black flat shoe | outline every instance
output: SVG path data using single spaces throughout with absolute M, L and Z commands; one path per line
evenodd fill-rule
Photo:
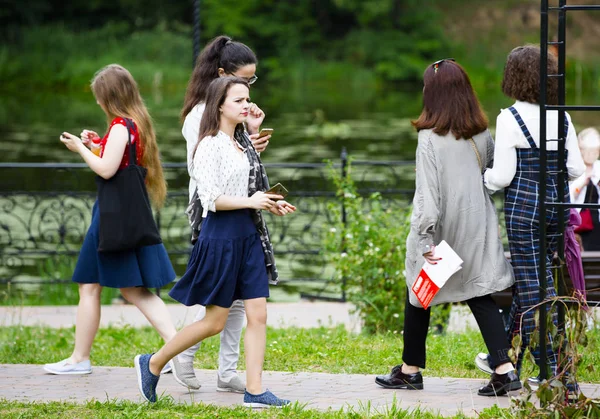
M 398 365 L 393 368 L 390 374 L 376 377 L 375 382 L 379 385 L 385 388 L 392 389 L 422 390 L 424 387 L 422 374 L 419 372 L 412 374 L 404 374 L 401 369 L 402 365 Z
M 485 396 L 501 396 L 506 394 L 510 391 L 518 390 L 522 388 L 522 385 L 518 376 L 514 370 L 504 374 L 493 373 L 489 382 L 486 386 L 482 387 L 478 390 L 478 395 Z

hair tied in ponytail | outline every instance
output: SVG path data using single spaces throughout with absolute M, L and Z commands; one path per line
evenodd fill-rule
M 219 77 L 219 69 L 222 68 L 224 73 L 229 74 L 233 74 L 241 68 L 247 65 L 253 64 L 257 65 L 257 59 L 254 53 L 249 47 L 242 43 L 234 41 L 228 36 L 222 35 L 212 40 L 209 44 L 205 46 L 198 58 L 187 88 L 183 108 L 181 114 L 183 120 L 195 106 L 205 101 L 208 87 L 213 80 Z

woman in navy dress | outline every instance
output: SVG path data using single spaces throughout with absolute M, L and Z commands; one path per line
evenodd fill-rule
M 283 215 L 288 212 L 275 201 L 284 197 L 259 191 L 248 197 L 248 183 L 251 170 L 247 152 L 234 138 L 236 129 L 243 129 L 250 107 L 248 82 L 241 78 L 225 77 L 215 79 L 208 87 L 205 110 L 201 120 L 199 140 L 194 151 L 193 172 L 202 206 L 204 219 L 198 240 L 195 244 L 186 272 L 169 294 L 187 306 L 199 304 L 207 307 L 205 318 L 189 325 L 177 333 L 175 337 L 154 354 L 139 355 L 135 357 L 139 388 L 145 400 L 156 402 L 156 388 L 161 370 L 168 361 L 194 344 L 223 331 L 230 308 L 235 300 L 243 300 L 248 324 L 245 335 L 246 375 L 247 384 L 243 404 L 250 407 L 282 406 L 289 403 L 262 389 L 262 373 L 266 341 L 266 299 L 269 295 L 269 281 L 259 233 L 252 217 L 252 211 L 267 210 L 276 215 Z
M 163 301 L 147 289 L 161 287 L 173 281 L 176 276 L 163 244 L 147 246 L 132 250 L 106 253 L 98 252 L 99 219 L 98 202 L 93 205 L 91 224 L 84 240 L 72 280 L 79 284 L 79 302 L 76 320 L 75 347 L 70 357 L 59 362 L 45 365 L 44 369 L 51 374 L 88 374 L 92 372 L 90 358 L 91 347 L 99 326 L 100 318 L 100 295 L 103 287 L 118 288 L 126 300 L 138 307 L 166 342 L 177 333 L 171 317 Z M 163 205 L 166 195 L 166 183 L 164 179 L 155 135 L 151 119 L 140 95 L 136 82 L 126 69 L 114 64 L 101 69 L 92 80 L 91 88 L 98 103 L 106 115 L 109 122 L 108 133 L 100 140 L 95 132 L 84 130 L 81 138 L 65 132 L 59 139 L 71 151 L 78 153 L 93 171 L 102 178 L 109 179 L 129 164 L 128 132 L 125 117 L 134 123 L 130 141 L 136 146 L 136 163 L 147 169 L 146 185 L 153 204 L 158 208 Z M 96 152 L 89 149 L 94 143 L 99 145 Z

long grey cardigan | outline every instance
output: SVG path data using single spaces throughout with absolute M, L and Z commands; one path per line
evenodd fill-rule
M 407 241 L 406 266 L 406 282 L 410 290 L 425 260 L 422 255 L 427 247 L 445 240 L 464 261 L 463 268 L 452 276 L 432 301 L 432 305 L 449 302 L 459 302 L 505 289 L 514 283 L 512 268 L 505 257 L 499 235 L 497 215 L 491 198 L 485 189 L 477 157 L 470 141 L 462 139 L 457 141 L 451 133 L 445 136 L 436 135 L 432 130 L 421 130 L 418 135 L 418 144 L 416 154 L 416 185 L 410 231 Z M 484 167 L 493 166 L 494 143 L 488 130 L 473 137 Z M 409 291 L 411 305 L 421 307 L 413 292 Z

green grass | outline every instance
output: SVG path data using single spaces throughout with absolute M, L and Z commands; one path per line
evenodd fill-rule
M 402 337 L 392 334 L 376 336 L 357 335 L 347 332 L 343 327 L 333 328 L 310 328 L 268 329 L 265 370 L 295 372 L 299 371 L 356 374 L 375 374 L 387 372 L 391 366 L 401 363 Z M 43 327 L 1 327 L 0 332 L 0 364 L 16 363 L 39 364 L 58 361 L 71 355 L 74 339 L 74 328 L 54 329 Z M 428 367 L 424 372 L 428 376 L 483 378 L 472 362 L 476 353 L 486 350 L 479 332 L 469 331 L 461 334 L 430 335 L 428 339 Z M 92 359 L 95 366 L 121 366 L 132 367 L 135 354 L 155 351 L 163 344 L 155 331 L 150 328 L 138 329 L 126 328 L 105 328 L 100 330 L 93 346 Z M 217 336 L 206 340 L 197 355 L 195 364 L 196 368 L 217 369 L 219 340 Z M 595 330 L 589 333 L 589 346 L 581 350 L 585 355 L 582 365 L 599 365 L 600 353 L 590 350 L 600 344 L 600 332 Z M 580 368 L 578 379 L 583 382 L 600 382 L 600 373 L 594 369 Z M 525 363 L 524 374 L 533 374 L 533 368 Z M 241 356 L 239 368 L 244 369 L 244 360 Z
M 337 419 L 347 418 L 354 419 L 364 418 L 391 419 L 411 418 L 418 419 L 434 419 L 442 417 L 433 412 L 418 409 L 409 411 L 399 408 L 397 404 L 393 404 L 384 409 L 378 411 L 371 408 L 368 401 L 357 408 L 349 408 L 345 410 L 331 410 L 324 412 L 311 409 L 306 409 L 304 405 L 297 404 L 279 409 L 271 409 L 260 411 L 252 410 L 242 407 L 218 407 L 213 405 L 197 404 L 179 404 L 168 398 L 161 398 L 156 404 L 139 404 L 127 401 L 91 401 L 84 404 L 78 404 L 62 402 L 38 403 L 25 403 L 0 400 L 0 411 L 3 419 L 17 418 L 22 419 L 43 418 L 47 419 L 104 418 L 177 418 L 212 419 L 217 417 L 222 419 L 235 418 L 258 418 Z M 482 411 L 479 417 L 483 419 L 502 418 L 510 418 L 507 410 L 494 407 Z M 462 419 L 467 417 L 461 413 L 451 418 Z

